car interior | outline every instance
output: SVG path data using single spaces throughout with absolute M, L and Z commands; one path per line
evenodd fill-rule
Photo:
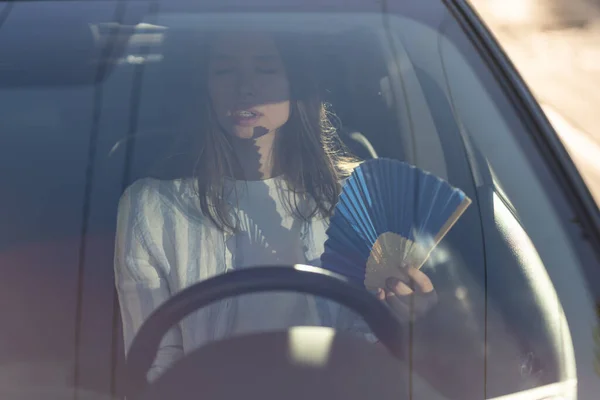
M 187 62 L 194 47 L 194 31 L 173 25 L 162 31 L 157 24 L 119 31 L 127 44 L 102 53 L 101 71 L 90 68 L 86 57 L 98 57 L 98 38 L 87 24 L 70 24 L 63 40 L 70 45 L 51 55 L 53 68 L 40 77 L 33 58 L 14 61 L 30 67 L 7 76 L 0 67 L 0 115 L 6 145 L 0 146 L 0 170 L 6 171 L 0 213 L 4 228 L 0 229 L 0 259 L 5 290 L 0 291 L 0 313 L 7 317 L 0 332 L 0 384 L 76 385 L 84 390 L 120 396 L 127 383 L 122 380 L 126 368 L 113 275 L 113 245 L 118 201 L 124 189 L 140 178 L 176 179 L 190 176 L 194 171 L 193 135 L 199 134 L 192 124 L 194 98 L 204 95 L 193 87 L 195 64 Z M 412 327 L 411 362 L 420 377 L 449 398 L 463 399 L 488 398 L 566 380 L 572 373 L 564 361 L 570 357 L 563 326 L 556 316 L 558 304 L 548 301 L 542 284 L 532 278 L 544 265 L 528 256 L 532 246 L 514 238 L 527 236 L 488 163 L 462 124 L 436 66 L 427 63 L 429 46 L 390 41 L 381 26 L 330 26 L 319 31 L 317 22 L 307 36 L 314 44 L 323 96 L 332 114 L 332 121 L 345 145 L 361 159 L 388 157 L 411 162 L 461 188 L 474 202 L 438 247 L 423 270 L 430 276 L 444 305 L 445 332 L 433 332 L 423 323 Z M 281 332 L 219 342 L 183 363 L 208 371 L 211 360 L 243 354 L 251 358 L 259 357 L 256 349 L 268 349 L 278 370 L 284 375 L 289 362 L 277 356 L 289 343 Z M 340 335 L 332 347 L 341 349 L 336 369 L 326 370 L 331 383 L 379 362 L 391 383 L 400 369 L 384 350 L 367 351 L 352 339 Z M 211 369 L 211 381 L 225 378 Z M 171 388 L 178 379 L 171 375 L 166 385 Z M 431 353 L 440 354 L 431 364 Z

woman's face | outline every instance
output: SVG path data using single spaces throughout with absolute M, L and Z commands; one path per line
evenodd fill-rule
M 209 93 L 214 111 L 221 126 L 228 133 L 241 139 L 255 139 L 268 133 L 274 132 L 287 122 L 290 114 L 290 87 L 282 61 L 274 42 L 268 35 L 258 34 L 228 34 L 218 36 L 211 46 L 209 56 Z

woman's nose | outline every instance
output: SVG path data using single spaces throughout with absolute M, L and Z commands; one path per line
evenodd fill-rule
M 240 96 L 245 97 L 253 97 L 256 93 L 256 89 L 255 80 L 253 74 L 245 72 L 241 72 L 238 76 L 237 88 Z

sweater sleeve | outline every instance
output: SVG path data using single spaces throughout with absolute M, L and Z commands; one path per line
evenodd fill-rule
M 142 324 L 155 309 L 172 295 L 167 279 L 169 266 L 164 253 L 153 239 L 149 227 L 160 225 L 160 208 L 157 204 L 160 200 L 158 191 L 153 189 L 152 180 L 143 180 L 135 183 L 126 190 L 119 202 L 114 262 L 116 286 L 122 319 L 125 347 L 127 354 L 135 336 Z M 147 376 L 149 380 L 153 380 L 183 355 L 182 335 L 178 324 L 164 336 L 153 364 Z

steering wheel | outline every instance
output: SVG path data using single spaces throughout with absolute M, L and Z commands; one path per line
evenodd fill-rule
M 403 327 L 387 306 L 363 288 L 351 283 L 344 277 L 321 268 L 296 264 L 293 268 L 286 266 L 259 267 L 234 271 L 211 278 L 193 285 L 176 294 L 155 310 L 140 328 L 130 348 L 126 364 L 126 395 L 128 399 L 136 399 L 141 394 L 148 391 L 149 387 L 146 376 L 157 353 L 161 340 L 171 327 L 196 310 L 225 298 L 252 293 L 278 291 L 293 291 L 327 298 L 347 307 L 360 315 L 375 335 L 396 359 L 401 358 L 402 336 Z M 188 359 L 187 355 L 180 362 Z

